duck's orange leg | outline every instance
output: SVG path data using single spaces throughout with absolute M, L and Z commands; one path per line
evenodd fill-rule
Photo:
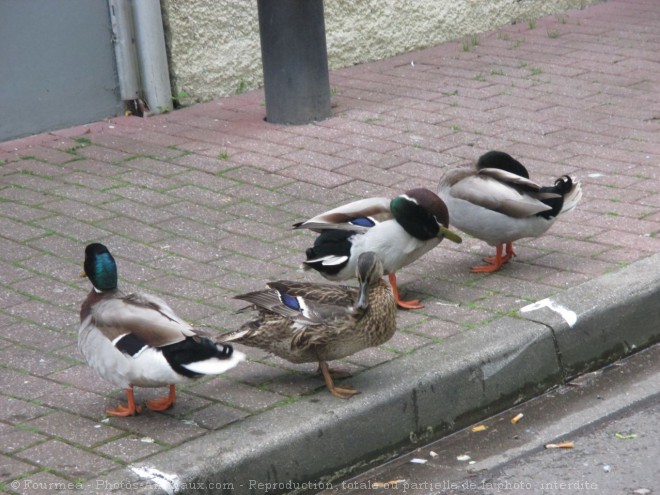
M 516 256 L 517 256 L 513 248 L 513 246 L 512 242 L 507 242 L 506 245 L 506 253 L 505 257 L 507 261 Z
M 513 248 L 512 242 L 506 242 L 506 249 L 505 253 L 501 256 L 502 264 L 508 262 L 512 258 L 516 256 L 516 254 Z M 496 257 L 487 257 L 482 260 L 490 264 L 496 264 Z
M 328 389 L 332 395 L 341 399 L 348 399 L 359 392 L 352 387 L 348 386 L 335 386 L 327 364 L 325 361 L 319 361 L 319 368 L 323 375 L 325 383 Z
M 420 309 L 424 307 L 424 306 L 420 304 L 419 300 L 415 299 L 407 301 L 402 301 L 399 296 L 395 273 L 388 274 L 388 276 L 392 289 L 395 299 L 397 305 L 402 308 L 407 309 Z
M 479 265 L 472 267 L 471 271 L 474 273 L 491 273 L 498 270 L 510 259 L 515 256 L 515 252 L 513 250 L 512 243 L 506 243 L 506 254 L 503 255 L 504 244 L 498 244 L 496 248 L 496 257 L 483 258 L 487 265 Z
M 133 389 L 132 384 L 126 389 L 126 393 L 128 402 L 128 406 L 120 405 L 116 407 L 118 408 L 106 410 L 106 413 L 110 415 L 123 417 L 130 416 L 134 416 L 138 415 L 141 411 L 142 407 L 135 404 Z
M 176 398 L 176 393 L 175 384 L 170 384 L 169 392 L 168 396 L 155 399 L 147 401 L 146 405 L 150 410 L 155 411 L 162 411 L 166 410 L 170 408 L 174 405 Z
M 340 379 L 345 378 L 352 377 L 352 373 L 351 373 L 349 368 L 345 367 L 328 367 L 328 370 L 333 379 Z M 317 373 L 322 374 L 321 364 L 318 365 Z

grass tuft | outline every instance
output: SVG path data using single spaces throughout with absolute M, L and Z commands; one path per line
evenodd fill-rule
M 479 45 L 479 39 L 478 34 L 473 34 L 464 38 L 462 42 L 463 50 L 463 51 L 468 52 L 472 51 L 475 47 Z

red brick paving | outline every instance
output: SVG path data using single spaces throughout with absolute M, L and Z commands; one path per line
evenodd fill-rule
M 457 42 L 332 72 L 333 118 L 297 128 L 264 123 L 263 91 L 256 91 L 145 119 L 125 117 L 0 143 L 0 280 L 0 429 L 3 438 L 0 486 L 25 475 L 36 481 L 79 480 L 170 448 L 225 425 L 324 388 L 311 366 L 296 366 L 250 349 L 250 362 L 222 377 L 182 389 L 177 407 L 169 414 L 144 413 L 140 418 L 103 420 L 105 409 L 124 399 L 121 393 L 95 376 L 75 350 L 79 306 L 90 285 L 79 277 L 84 245 L 95 240 L 106 243 L 118 258 L 122 286 L 164 295 L 181 315 L 212 333 L 235 329 L 245 318 L 231 294 L 262 287 L 265 280 L 281 277 L 320 280 L 298 269 L 312 234 L 290 231 L 290 225 L 328 208 L 364 196 L 390 196 L 415 185 L 434 188 L 443 172 L 494 148 L 511 152 L 529 168 L 533 177 L 546 181 L 564 173 L 577 174 L 585 192 L 577 211 L 559 220 L 545 237 L 518 242 L 518 257 L 496 275 L 473 275 L 468 268 L 493 249 L 469 237 L 461 246 L 445 243 L 399 274 L 404 293 L 423 297 L 425 310 L 399 314 L 400 333 L 387 345 L 351 356 L 346 362 L 355 373 L 469 329 L 478 332 L 481 323 L 660 251 L 660 208 L 660 5 L 654 1 L 611 0 L 585 9 L 539 20 L 534 30 L 524 23 L 481 34 L 478 45 L 467 51 Z M 139 389 L 138 401 L 158 392 Z

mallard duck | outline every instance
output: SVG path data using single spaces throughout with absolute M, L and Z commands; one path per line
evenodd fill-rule
M 346 399 L 358 392 L 351 387 L 334 385 L 327 361 L 343 358 L 366 348 L 380 345 L 392 337 L 396 328 L 396 307 L 392 291 L 382 279 L 384 266 L 374 252 L 361 253 L 356 263 L 359 287 L 284 281 L 269 282 L 268 289 L 236 296 L 234 298 L 252 303 L 258 311 L 257 317 L 241 326 L 239 330 L 223 336 L 223 341 L 239 343 L 268 351 L 293 363 L 317 362 L 328 389 L 336 397 Z
M 424 188 L 417 188 L 391 199 L 378 197 L 359 200 L 322 213 L 306 221 L 294 224 L 294 229 L 306 228 L 319 233 L 312 248 L 307 249 L 303 269 L 315 269 L 324 277 L 331 280 L 345 280 L 354 276 L 357 259 L 362 252 L 374 251 L 382 261 L 384 273 L 388 274 L 397 305 L 407 309 L 418 309 L 423 307 L 418 300 L 401 301 L 396 281 L 396 271 L 414 261 L 440 243 L 443 237 L 460 244 L 461 238 L 449 229 L 447 208 L 442 200 L 433 192 Z
M 524 237 L 537 237 L 546 232 L 559 216 L 574 209 L 582 196 L 580 181 L 565 174 L 557 179 L 552 187 L 543 187 L 530 180 L 528 172 L 524 166 L 508 154 L 500 151 L 490 151 L 481 156 L 474 167 L 466 167 L 450 170 L 440 181 L 438 194 L 447 204 L 450 222 L 459 229 L 496 247 L 496 256 L 483 259 L 488 264 L 471 267 L 474 273 L 484 273 L 497 271 L 516 254 L 513 248 L 513 242 Z
M 176 315 L 166 302 L 156 296 L 138 293 L 124 295 L 117 287 L 117 267 L 113 257 L 104 245 L 95 242 L 85 248 L 84 272 L 94 287 L 81 306 L 78 346 L 89 365 L 103 378 L 117 386 L 125 388 L 129 406 L 121 405 L 105 412 L 117 416 L 134 416 L 140 412 L 142 406 L 136 405 L 133 392 L 133 386 L 148 387 L 170 386 L 168 396 L 148 401 L 146 405 L 150 410 L 163 411 L 173 406 L 176 397 L 175 384 L 189 381 L 205 375 L 220 374 L 237 365 L 245 356 L 227 344 L 214 343 L 210 339 L 197 335 L 190 326 Z

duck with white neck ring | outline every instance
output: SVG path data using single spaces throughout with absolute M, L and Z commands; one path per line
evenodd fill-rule
M 222 374 L 235 366 L 246 357 L 228 344 L 216 343 L 205 337 L 199 336 L 192 327 L 177 316 L 166 302 L 155 296 L 141 293 L 123 294 L 117 287 L 118 278 L 116 262 L 105 245 L 94 242 L 85 248 L 84 272 L 94 287 L 81 306 L 78 346 L 89 365 L 104 379 L 125 389 L 129 404 L 105 411 L 111 416 L 135 416 L 141 411 L 141 406 L 135 403 L 133 387 L 158 387 L 169 386 L 169 396 L 147 401 L 146 406 L 153 411 L 163 411 L 173 406 L 176 399 L 176 384 L 188 382 L 206 375 Z
M 403 301 L 399 296 L 395 272 L 413 262 L 435 247 L 445 238 L 459 244 L 462 239 L 449 229 L 449 217 L 446 205 L 436 194 L 426 188 L 414 188 L 392 199 L 377 197 L 355 201 L 320 214 L 306 221 L 295 224 L 294 228 L 305 228 L 319 233 L 312 247 L 306 250 L 306 260 L 302 263 L 305 270 L 314 269 L 327 279 L 341 281 L 355 277 L 357 260 L 362 252 L 374 252 L 382 262 L 384 271 L 388 276 L 398 306 L 407 309 L 419 309 L 423 307 L 418 300 Z
M 505 152 L 489 151 L 480 157 L 474 167 L 462 167 L 448 171 L 440 181 L 438 194 L 445 202 L 449 211 L 449 221 L 457 228 L 496 247 L 496 256 L 483 259 L 488 264 L 471 267 L 473 273 L 490 273 L 498 270 L 516 254 L 513 248 L 513 242 L 525 237 L 538 237 L 547 231 L 560 216 L 573 210 L 582 197 L 581 183 L 575 178 L 565 174 L 557 179 L 553 186 L 543 187 L 529 179 L 529 173 L 521 163 Z

